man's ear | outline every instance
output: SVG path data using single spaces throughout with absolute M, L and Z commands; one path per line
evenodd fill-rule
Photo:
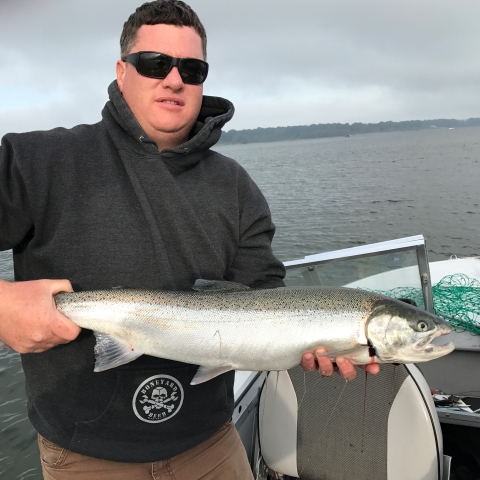
M 121 92 L 123 92 L 123 87 L 124 79 L 126 71 L 126 62 L 122 61 L 123 60 L 118 60 L 116 64 L 116 71 L 117 81 L 118 87 Z

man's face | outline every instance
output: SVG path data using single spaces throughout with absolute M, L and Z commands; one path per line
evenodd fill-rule
M 177 67 L 173 67 L 167 77 L 163 79 L 148 78 L 140 75 L 132 65 L 119 60 L 117 64 L 117 82 L 125 100 L 147 135 L 158 144 L 159 149 L 174 148 L 187 140 L 190 131 L 199 113 L 202 101 L 203 91 L 203 85 L 184 84 L 181 78 Z M 154 51 L 180 58 L 190 57 L 203 60 L 202 44 L 200 36 L 190 27 L 180 27 L 172 25 L 160 24 L 156 25 L 144 25 L 138 30 L 135 43 L 129 53 L 134 53 L 140 51 Z

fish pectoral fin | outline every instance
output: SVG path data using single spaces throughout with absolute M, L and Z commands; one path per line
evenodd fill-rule
M 130 362 L 141 356 L 144 353 L 132 349 L 128 343 L 112 336 L 98 332 L 94 332 L 96 339 L 96 344 L 94 349 L 95 357 L 95 366 L 94 371 L 99 372 L 107 370 Z
M 369 363 L 370 358 L 368 345 L 359 345 L 359 346 L 349 349 L 344 350 L 330 351 L 323 354 L 319 354 L 319 356 L 324 356 L 332 359 L 333 360 L 338 357 L 343 357 L 349 359 L 352 363 L 357 364 L 362 364 Z
M 231 291 L 237 291 L 250 290 L 250 287 L 245 285 L 233 282 L 227 281 L 197 279 L 191 289 L 202 292 L 216 292 L 220 291 L 224 292 Z
M 200 366 L 197 371 L 196 375 L 195 375 L 190 383 L 192 385 L 196 385 L 210 380 L 220 375 L 234 369 L 231 365 L 224 365 L 226 366 L 214 367 L 210 367 Z

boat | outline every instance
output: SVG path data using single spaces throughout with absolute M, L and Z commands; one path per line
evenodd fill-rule
M 236 372 L 234 421 L 247 452 L 255 478 L 259 480 L 300 478 L 304 480 L 450 480 L 452 456 L 444 452 L 443 441 L 447 427 L 468 429 L 475 434 L 480 431 L 480 389 L 477 385 L 480 377 L 480 338 L 466 328 L 476 328 L 476 316 L 467 312 L 467 325 L 450 334 L 456 347 L 455 351 L 445 357 L 418 365 L 382 365 L 380 375 L 357 375 L 356 381 L 346 383 L 339 375 L 323 378 L 316 372 L 305 373 L 300 367 L 284 372 Z M 409 237 L 307 256 L 301 259 L 286 262 L 286 285 L 332 285 L 371 290 L 397 297 L 408 298 L 422 308 L 441 315 L 438 296 L 455 288 L 464 292 L 466 278 L 472 280 L 473 294 L 480 293 L 480 257 L 429 262 L 425 238 L 421 235 Z M 467 396 L 469 404 L 478 402 L 478 411 L 471 410 L 461 399 Z M 445 405 L 444 398 L 456 398 L 456 405 Z M 459 286 L 451 285 L 452 278 L 461 278 Z M 441 284 L 446 278 L 451 282 L 445 288 Z M 443 336 L 441 344 L 450 340 Z

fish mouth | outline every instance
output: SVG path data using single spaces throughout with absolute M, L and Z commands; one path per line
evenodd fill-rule
M 441 329 L 433 334 L 426 337 L 422 340 L 416 344 L 414 349 L 416 353 L 422 354 L 428 357 L 428 359 L 433 359 L 447 354 L 454 350 L 455 346 L 454 347 L 453 341 L 442 345 L 431 343 L 433 339 L 441 336 L 448 335 L 452 330 L 451 326 L 448 326 Z
M 449 343 L 442 345 L 438 345 L 431 343 L 430 343 L 423 348 L 424 349 L 418 350 L 428 355 L 432 355 L 430 354 L 436 355 L 438 354 L 443 355 L 449 353 L 455 349 L 453 342 L 449 342 Z

